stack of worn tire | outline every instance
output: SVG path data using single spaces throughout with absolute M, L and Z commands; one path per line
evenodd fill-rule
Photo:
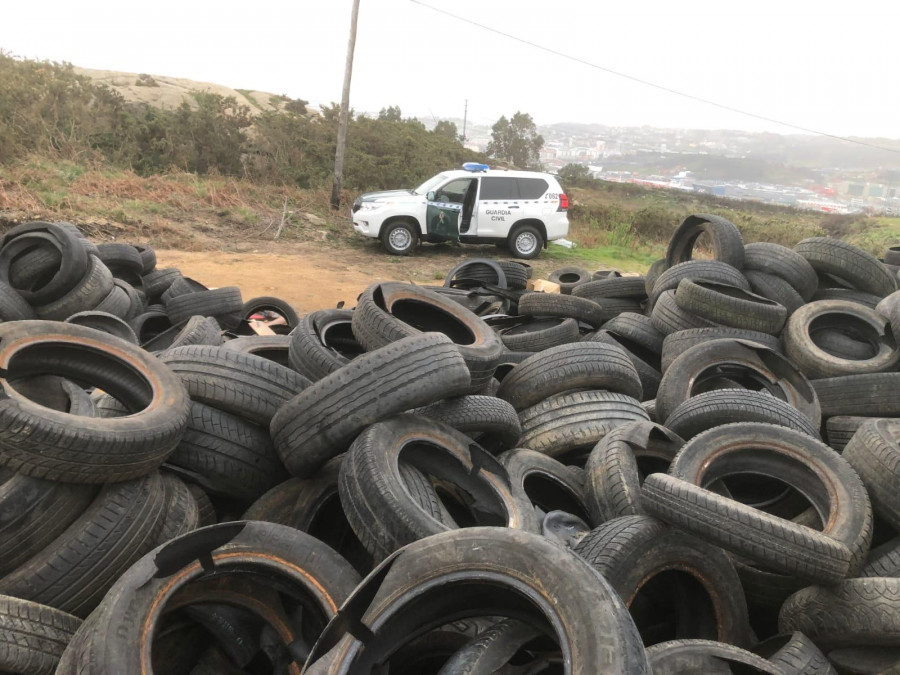
M 675 231 L 667 257 L 643 277 L 565 270 L 559 280 L 579 279 L 566 295 L 526 292 L 527 267 L 479 261 L 451 271 L 443 288 L 377 282 L 362 292 L 354 309 L 318 310 L 297 319 L 289 305 L 271 297 L 238 306 L 174 272 L 153 269 L 125 280 L 141 301 L 135 341 L 92 325 L 47 319 L 37 309 L 71 294 L 83 250 L 86 270 L 101 260 L 70 227 L 40 223 L 12 229 L 0 245 L 0 589 L 0 673 L 483 673 L 885 672 L 900 662 L 900 418 L 896 403 L 898 298 L 896 278 L 886 264 L 838 240 L 810 239 L 793 249 L 744 242 L 726 219 L 704 215 L 690 217 Z M 290 335 L 244 335 L 247 317 L 282 316 Z M 8 271 L 39 255 L 53 259 L 30 281 Z M 712 259 L 692 260 L 697 243 Z

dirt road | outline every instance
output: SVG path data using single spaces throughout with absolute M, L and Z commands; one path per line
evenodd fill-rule
M 172 250 L 157 250 L 158 267 L 177 267 L 187 276 L 213 287 L 232 285 L 240 286 L 244 299 L 260 296 L 275 296 L 288 300 L 301 314 L 317 309 L 334 307 L 341 300 L 353 307 L 358 294 L 372 282 L 395 280 L 440 285 L 449 270 L 468 257 L 506 258 L 495 246 L 423 246 L 415 256 L 400 258 L 385 255 L 376 243 L 359 247 L 334 249 L 308 245 L 290 245 L 278 254 L 277 249 L 251 250 L 244 252 L 187 252 Z M 536 275 L 545 275 L 558 266 L 558 262 L 538 259 L 532 262 Z

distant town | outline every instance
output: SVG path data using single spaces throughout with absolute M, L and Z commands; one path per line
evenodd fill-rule
M 537 127 L 545 141 L 540 157 L 544 170 L 557 171 L 568 164 L 579 164 L 587 167 L 592 177 L 600 180 L 638 184 L 654 188 L 689 191 L 742 200 L 749 200 L 837 214 L 864 213 L 900 215 L 900 141 L 887 139 L 866 140 L 872 144 L 887 147 L 888 151 L 826 137 L 701 130 L 663 129 L 644 127 L 608 127 L 601 125 L 558 124 Z M 467 125 L 465 145 L 473 150 L 484 151 L 491 138 L 491 126 Z M 462 120 L 454 120 L 462 130 Z

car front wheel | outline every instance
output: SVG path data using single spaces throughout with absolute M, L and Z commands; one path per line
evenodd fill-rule
M 508 247 L 513 256 L 522 259 L 532 259 L 537 257 L 541 250 L 543 243 L 543 237 L 537 228 L 531 225 L 527 225 L 517 229 L 508 239 Z
M 413 251 L 418 239 L 418 234 L 414 226 L 406 222 L 397 222 L 384 227 L 381 234 L 381 239 L 385 248 L 390 254 L 403 256 L 408 255 Z

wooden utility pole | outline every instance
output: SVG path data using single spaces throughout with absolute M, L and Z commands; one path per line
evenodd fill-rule
M 359 0 L 353 0 L 350 35 L 348 45 L 339 122 L 335 160 L 334 180 L 331 198 L 331 207 L 335 210 L 339 209 L 347 129 L 349 121 L 349 97 L 358 18 L 359 6 Z

